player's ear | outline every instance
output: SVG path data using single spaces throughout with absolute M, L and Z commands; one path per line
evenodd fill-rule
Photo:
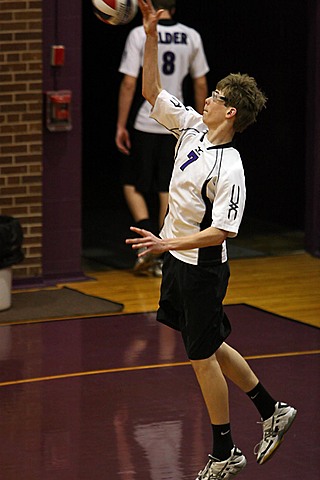
M 226 116 L 227 118 L 231 118 L 235 116 L 237 112 L 237 109 L 234 107 L 228 107 L 227 109 Z

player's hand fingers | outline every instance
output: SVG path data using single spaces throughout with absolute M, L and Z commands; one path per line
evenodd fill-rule
M 130 150 L 129 150 L 124 146 L 118 146 L 118 150 L 123 154 L 128 155 L 130 154 Z
M 138 228 L 138 227 L 131 226 L 130 229 L 132 231 L 142 236 L 142 237 L 146 237 L 148 235 L 153 235 L 150 231 Z

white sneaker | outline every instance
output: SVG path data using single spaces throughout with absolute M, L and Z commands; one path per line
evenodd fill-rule
M 139 275 L 145 275 L 151 273 L 148 271 L 151 266 L 153 266 L 155 257 L 151 254 L 149 253 L 141 257 L 138 257 L 133 268 L 133 270 L 134 274 Z M 138 254 L 145 250 L 146 250 L 145 246 L 144 248 L 138 249 Z
M 155 260 L 154 265 L 151 267 L 152 269 L 153 276 L 156 277 L 161 278 L 162 276 L 162 270 L 163 262 L 160 258 L 159 260 Z
M 269 460 L 281 443 L 285 434 L 293 423 L 297 413 L 296 409 L 284 403 L 278 402 L 277 401 L 274 414 L 268 419 L 262 422 L 261 422 L 263 430 L 263 438 L 259 444 L 255 448 L 254 452 L 257 457 L 257 463 L 262 464 Z
M 232 478 L 238 474 L 245 467 L 247 462 L 245 457 L 240 450 L 235 446 L 231 451 L 231 456 L 227 460 L 223 461 L 219 461 L 209 454 L 209 461 L 203 470 L 199 472 L 196 480 L 227 480 Z

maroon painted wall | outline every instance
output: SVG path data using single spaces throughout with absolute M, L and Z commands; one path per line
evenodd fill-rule
M 72 121 L 72 131 L 53 133 L 44 128 L 43 181 L 43 276 L 44 280 L 72 279 L 82 276 L 81 267 L 81 180 L 82 148 L 81 143 L 82 133 L 81 129 L 82 119 L 81 97 L 82 69 L 82 64 L 81 60 L 82 52 L 81 0 L 46 0 L 43 4 L 43 91 L 68 89 L 72 91 L 72 103 L 71 107 Z M 51 67 L 50 62 L 50 52 L 53 44 L 61 44 L 65 46 L 65 65 L 60 67 Z

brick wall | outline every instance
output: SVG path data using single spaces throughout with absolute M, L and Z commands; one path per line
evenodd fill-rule
M 0 162 L 0 213 L 4 215 L 10 215 L 20 220 L 24 233 L 24 241 L 25 261 L 13 267 L 14 277 L 36 277 L 42 275 L 42 258 L 41 254 L 42 234 L 42 0 L 32 0 L 10 1 L 1 0 L 0 5 Z

